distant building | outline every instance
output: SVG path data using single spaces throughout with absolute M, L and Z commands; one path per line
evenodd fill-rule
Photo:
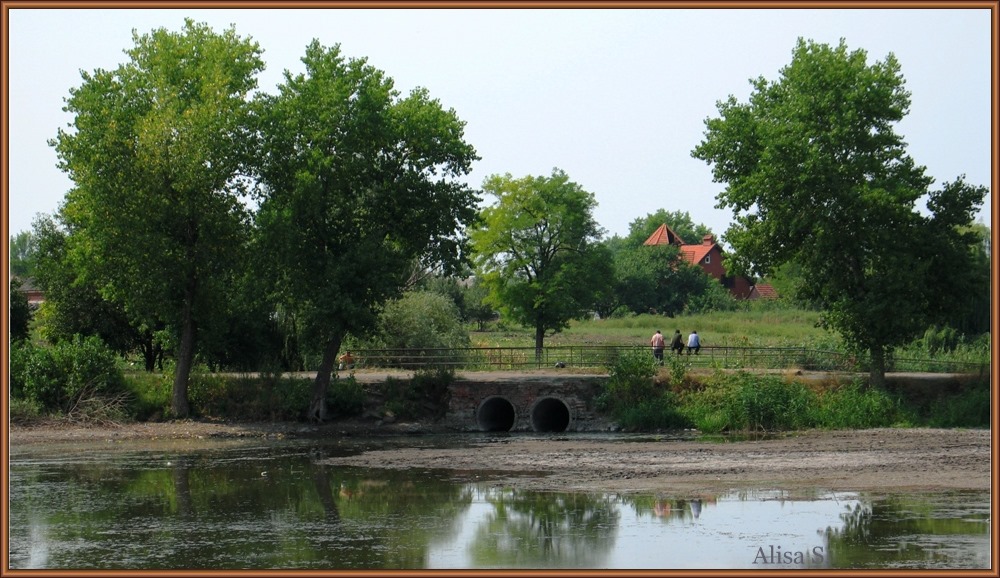
M 674 245 L 679 247 L 680 254 L 687 262 L 698 265 L 710 275 L 721 283 L 737 299 L 777 298 L 777 293 L 772 286 L 765 284 L 752 284 L 749 279 L 741 276 L 727 276 L 723 261 L 723 253 L 721 247 L 716 243 L 713 235 L 705 235 L 700 244 L 688 244 L 664 223 L 643 243 L 648 246 L 665 245 Z
M 44 295 L 42 291 L 35 286 L 32 278 L 28 277 L 12 277 L 20 282 L 20 290 L 27 295 L 29 306 L 36 309 L 44 300 Z

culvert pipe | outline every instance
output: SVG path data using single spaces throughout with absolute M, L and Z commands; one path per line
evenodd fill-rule
M 565 432 L 570 424 L 570 411 L 566 403 L 557 398 L 551 397 L 546 397 L 538 400 L 532 408 L 530 416 L 532 429 L 536 432 Z
M 492 432 L 502 432 L 511 431 L 516 421 L 516 412 L 513 403 L 501 396 L 496 396 L 485 399 L 480 405 L 476 412 L 476 417 L 477 425 L 481 431 Z

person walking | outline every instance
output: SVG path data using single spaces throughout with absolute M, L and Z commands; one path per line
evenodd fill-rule
M 654 358 L 659 365 L 663 365 L 663 354 L 665 346 L 665 341 L 659 329 L 657 330 L 650 340 Z
M 700 338 L 696 331 L 692 331 L 689 336 L 687 345 L 688 349 L 688 355 L 690 355 L 693 349 L 695 355 L 699 353 L 701 345 L 700 342 Z
M 675 334 L 673 336 L 671 344 L 671 350 L 675 352 L 679 356 L 683 351 L 684 347 L 683 340 L 682 336 L 679 330 L 675 330 Z

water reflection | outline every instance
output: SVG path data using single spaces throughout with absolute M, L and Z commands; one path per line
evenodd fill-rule
M 11 569 L 407 569 L 434 568 L 790 568 L 989 568 L 989 496 L 986 492 L 892 496 L 821 492 L 793 497 L 781 491 L 748 491 L 684 496 L 526 492 L 499 485 L 482 472 L 412 471 L 333 467 L 318 463 L 326 456 L 358 451 L 374 442 L 359 440 L 347 444 L 292 441 L 182 448 L 148 446 L 132 451 L 109 451 L 99 447 L 52 454 L 17 453 L 11 460 L 9 563 Z

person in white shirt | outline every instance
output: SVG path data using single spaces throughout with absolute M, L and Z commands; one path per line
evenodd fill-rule
M 700 339 L 696 331 L 692 331 L 689 336 L 687 345 L 688 349 L 688 355 L 690 355 L 693 349 L 695 355 L 699 353 L 701 345 L 700 343 Z

